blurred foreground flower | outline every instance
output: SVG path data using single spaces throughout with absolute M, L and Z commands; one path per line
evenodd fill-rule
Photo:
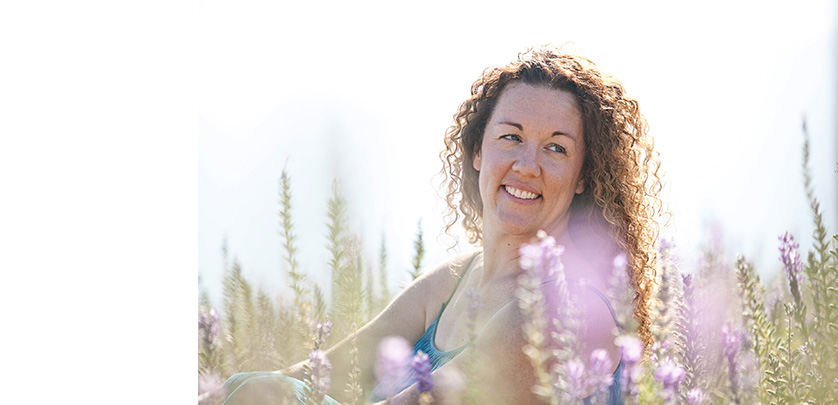
M 560 245 L 556 245 L 556 241 L 552 236 L 548 236 L 544 231 L 538 231 L 538 242 L 531 244 L 523 244 L 519 250 L 520 255 L 519 263 L 522 268 L 527 270 L 531 270 L 535 276 L 545 280 L 555 272 L 563 269 L 560 257 L 564 251 L 564 246 Z
M 674 403 L 677 399 L 679 386 L 686 374 L 683 369 L 669 358 L 666 358 L 654 372 L 654 377 L 663 383 L 663 388 L 664 400 L 668 403 Z
M 388 336 L 381 340 L 378 347 L 378 353 L 375 365 L 375 374 L 380 384 L 379 389 L 383 398 L 390 398 L 397 394 L 399 390 L 408 377 L 409 373 L 409 364 L 411 357 L 412 349 L 407 341 L 403 338 L 399 336 Z
M 639 363 L 642 358 L 644 346 L 643 342 L 637 337 L 629 335 L 622 335 L 615 340 L 616 345 L 620 348 L 621 353 L 621 357 L 624 363 L 624 367 L 621 382 L 623 391 L 631 398 L 635 398 L 639 394 L 638 381 L 644 372 L 640 363 Z
M 592 387 L 595 393 L 598 393 L 607 390 L 613 381 L 612 371 L 613 367 L 613 363 L 604 349 L 595 349 L 590 356 L 590 370 L 588 378 L 588 385 Z
M 688 404 L 700 404 L 704 402 L 707 397 L 701 389 L 696 388 L 687 392 L 686 396 L 686 400 Z
M 568 360 L 565 364 L 565 372 L 572 398 L 583 398 L 585 395 L 585 366 L 583 362 L 575 357 Z
M 639 338 L 632 336 L 621 336 L 614 341 L 621 350 L 621 357 L 626 364 L 635 364 L 641 360 L 644 348 L 643 343 Z
M 223 382 L 216 374 L 199 374 L 198 387 L 198 401 L 199 405 L 207 405 L 214 402 L 214 401 L 222 398 L 226 395 L 223 389 Z
M 519 288 L 516 292 L 519 306 L 526 317 L 523 327 L 527 342 L 523 349 L 534 369 L 537 381 L 532 391 L 543 400 L 550 403 L 567 403 L 579 398 L 585 382 L 583 363 L 576 357 L 579 345 L 577 335 L 579 328 L 578 309 L 570 297 L 561 257 L 565 247 L 556 244 L 556 240 L 541 229 L 537 234 L 537 240 L 530 244 L 521 244 L 519 262 L 522 272 L 518 279 Z M 547 363 L 552 360 L 556 361 L 548 370 Z

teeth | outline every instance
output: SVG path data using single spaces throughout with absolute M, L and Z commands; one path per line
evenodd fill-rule
M 504 186 L 506 191 L 516 197 L 523 199 L 534 199 L 538 197 L 539 195 L 537 194 L 521 190 L 508 186 Z

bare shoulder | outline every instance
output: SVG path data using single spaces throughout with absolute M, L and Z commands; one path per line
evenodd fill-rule
M 457 281 L 462 275 L 466 267 L 479 252 L 474 251 L 461 254 L 451 259 L 447 260 L 427 269 L 422 275 L 405 288 L 402 294 L 428 301 L 437 301 L 441 298 L 444 301 L 451 293 Z
M 470 252 L 450 259 L 428 269 L 401 291 L 372 323 L 381 329 L 380 333 L 397 334 L 404 336 L 408 340 L 415 341 L 422 334 L 435 313 L 443 302 L 449 297 L 468 262 L 475 256 L 475 252 Z

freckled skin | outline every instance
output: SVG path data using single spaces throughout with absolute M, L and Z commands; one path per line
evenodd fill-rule
M 487 124 L 480 149 L 474 158 L 474 168 L 480 172 L 479 184 L 483 207 L 484 240 L 487 232 L 495 231 L 530 237 L 541 228 L 551 234 L 563 233 L 567 226 L 569 206 L 575 194 L 584 191 L 584 185 L 580 175 L 585 151 L 581 116 L 574 95 L 563 91 L 513 81 L 503 92 Z M 508 193 L 503 186 L 509 186 L 541 195 L 533 200 L 520 199 Z

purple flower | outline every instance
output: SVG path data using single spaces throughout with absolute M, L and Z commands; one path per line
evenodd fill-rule
M 737 357 L 742 346 L 742 341 L 746 336 L 746 331 L 739 329 L 732 329 L 729 323 L 725 323 L 721 329 L 723 350 L 724 355 L 727 360 L 728 377 L 731 393 L 735 398 L 738 395 L 740 387 L 739 380 L 739 365 Z
M 564 247 L 556 244 L 554 237 L 549 236 L 543 231 L 538 231 L 537 235 L 539 239 L 537 243 L 529 244 L 523 244 L 519 250 L 520 255 L 519 262 L 522 269 L 527 270 L 532 270 L 536 277 L 544 279 L 551 275 L 557 270 L 562 269 L 560 257 L 564 251 Z
M 644 346 L 642 341 L 634 336 L 624 335 L 617 338 L 615 342 L 621 350 L 621 357 L 626 364 L 632 365 L 637 363 L 642 357 Z
M 782 242 L 779 248 L 781 255 L 780 259 L 784 265 L 784 270 L 789 282 L 791 292 L 798 306 L 801 300 L 800 293 L 800 287 L 799 285 L 803 278 L 802 269 L 802 263 L 798 251 L 799 244 L 795 242 L 792 235 L 787 232 L 778 238 Z
M 330 384 L 331 365 L 323 351 L 318 349 L 316 349 L 309 353 L 309 365 L 311 368 L 311 378 L 312 390 L 314 391 L 313 396 L 319 398 L 318 394 L 324 394 L 328 391 Z
M 629 402 L 636 402 L 637 396 L 641 391 L 636 382 L 642 377 L 643 371 L 643 366 L 639 363 L 643 356 L 643 352 L 644 346 L 642 340 L 630 335 L 622 335 L 613 341 L 620 349 L 620 356 L 623 360 L 623 370 L 622 379 L 623 391 L 629 395 Z
M 662 382 L 665 389 L 677 390 L 678 386 L 683 380 L 686 374 L 684 370 L 670 359 L 666 358 L 655 371 L 654 374 L 655 378 Z
M 628 263 L 627 261 L 627 257 L 625 253 L 620 253 L 613 259 L 613 265 L 616 274 L 619 269 L 619 274 L 622 274 L 624 278 L 626 276 L 625 271 L 627 267 Z
M 706 397 L 703 391 L 702 392 L 699 388 L 695 388 L 687 392 L 686 396 L 686 400 L 688 404 L 699 404 L 705 401 Z
M 208 348 L 212 346 L 219 333 L 219 316 L 213 307 L 207 312 L 202 312 L 199 317 L 199 328 L 204 346 Z
M 620 347 L 621 353 L 621 357 L 624 363 L 624 367 L 622 377 L 623 390 L 635 399 L 639 392 L 639 388 L 636 383 L 641 377 L 643 370 L 639 362 L 642 358 L 644 347 L 643 342 L 636 337 L 629 335 L 622 335 L 615 340 L 615 344 Z
M 329 336 L 330 338 L 331 329 L 333 325 L 331 321 L 327 320 L 326 322 L 320 322 L 312 326 L 312 331 L 315 336 L 315 348 L 319 349 L 320 345 L 324 343 Z
M 674 247 L 674 244 L 672 240 L 667 238 L 660 238 L 659 241 L 659 250 L 662 254 L 663 253 L 670 250 Z
M 585 368 L 584 363 L 575 357 L 565 362 L 565 371 L 570 391 L 575 398 L 582 398 L 585 393 Z
M 409 368 L 408 368 L 412 352 L 412 349 L 407 341 L 403 338 L 399 336 L 388 336 L 381 340 L 378 347 L 378 354 L 375 366 L 375 374 L 380 382 L 379 390 L 382 396 L 386 398 L 390 398 L 399 392 L 399 390 L 408 377 Z
M 419 393 L 430 392 L 434 388 L 433 379 L 431 373 L 431 366 L 428 355 L 420 351 L 412 358 L 410 365 L 417 382 L 417 388 Z
M 590 356 L 590 360 L 589 385 L 594 388 L 595 393 L 605 390 L 612 384 L 613 380 L 612 372 L 613 364 L 606 351 L 602 349 L 595 349 Z
M 663 383 L 663 389 L 665 401 L 670 403 L 674 401 L 677 397 L 679 385 L 684 379 L 686 375 L 685 371 L 678 365 L 669 358 L 666 358 L 654 372 L 654 377 Z
M 729 323 L 725 323 L 722 328 L 721 332 L 722 336 L 723 351 L 726 358 L 731 362 L 741 348 L 742 336 L 741 330 L 734 330 Z

